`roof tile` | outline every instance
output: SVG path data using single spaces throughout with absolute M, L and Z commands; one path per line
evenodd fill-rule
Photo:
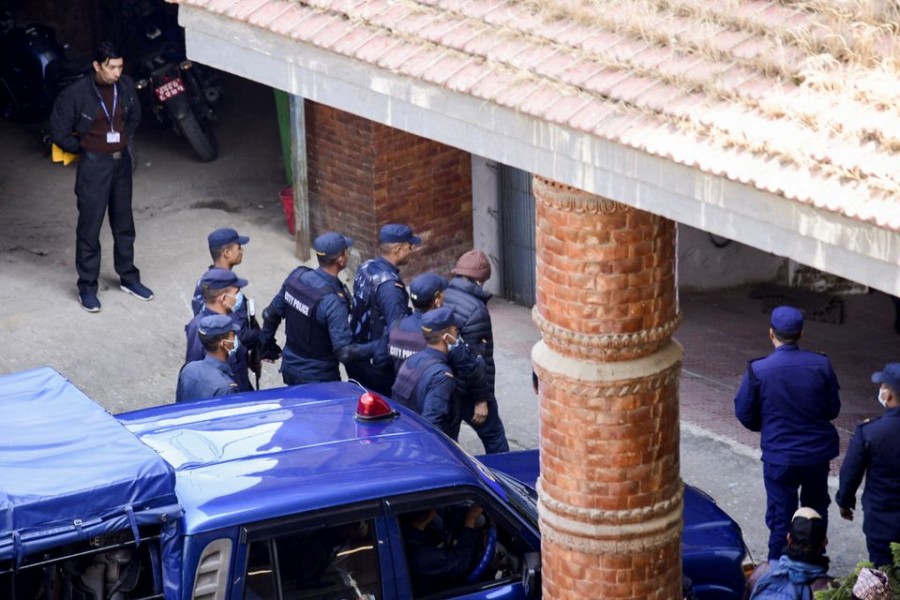
M 244 0 L 229 7 L 224 13 L 237 19 L 242 20 L 247 20 L 247 17 L 263 6 L 268 3 L 269 0 Z
M 275 23 L 285 18 L 288 12 L 292 10 L 292 5 L 283 2 L 273 1 L 269 1 L 261 8 L 255 12 L 247 19 L 249 23 L 262 27 L 266 27 Z
M 376 37 L 378 34 L 367 28 L 359 26 L 350 30 L 334 44 L 334 50 L 343 54 L 350 55 L 355 55 L 356 51 L 369 41 Z
M 391 50 L 398 47 L 403 43 L 400 39 L 384 35 L 380 35 L 369 39 L 354 52 L 354 57 L 360 60 L 374 64 L 376 63 Z
M 390 71 L 395 72 L 399 70 L 404 64 L 421 51 L 421 46 L 405 41 L 401 41 L 401 43 L 392 48 L 377 59 L 377 65 Z
M 483 63 L 479 61 L 472 61 L 463 68 L 452 75 L 447 81 L 445 85 L 451 90 L 464 93 L 470 93 L 473 87 L 480 81 L 485 78 L 490 76 L 491 71 L 485 67 Z
M 440 85 L 444 84 L 454 75 L 460 72 L 467 66 L 473 63 L 472 58 L 457 54 L 447 53 L 420 75 L 427 81 Z

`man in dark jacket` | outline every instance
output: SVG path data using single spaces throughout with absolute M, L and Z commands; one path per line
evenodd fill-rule
M 483 357 L 486 369 L 487 413 L 483 421 L 479 422 L 476 405 L 471 394 L 461 407 L 463 419 L 476 431 L 487 453 L 507 452 L 509 448 L 503 424 L 500 418 L 495 393 L 495 366 L 493 356 L 493 339 L 491 318 L 486 305 L 492 295 L 481 287 L 491 275 L 491 265 L 487 256 L 481 250 L 470 250 L 459 258 L 452 272 L 455 276 L 444 293 L 444 305 L 453 309 L 464 321 L 459 334 L 474 354 Z
M 329 232 L 317 237 L 312 246 L 320 266 L 314 270 L 304 267 L 297 268 L 288 277 L 263 313 L 261 343 L 263 347 L 271 347 L 279 324 L 285 319 L 286 341 L 283 351 L 281 370 L 284 383 L 288 385 L 317 382 L 337 381 L 341 379 L 339 366 L 353 360 L 368 360 L 372 355 L 377 342 L 366 344 L 353 344 L 349 324 L 350 294 L 337 275 L 347 266 L 352 239 L 335 232 Z
M 378 342 L 377 352 L 370 360 L 353 362 L 346 364 L 348 376 L 380 394 L 389 395 L 394 381 L 394 368 L 388 352 L 388 333 L 401 319 L 410 314 L 409 300 L 405 285 L 399 274 L 399 267 L 407 264 L 416 248 L 422 241 L 420 237 L 415 235 L 411 227 L 403 224 L 384 224 L 379 233 L 380 256 L 365 262 L 361 265 L 354 278 L 351 326 L 354 343 L 363 344 Z
M 776 351 L 765 357 L 750 362 L 734 400 L 736 417 L 747 429 L 760 432 L 764 479 L 767 496 L 766 524 L 770 530 L 768 559 L 779 559 L 790 524 L 791 515 L 798 509 L 798 489 L 800 503 L 817 511 L 821 516 L 827 532 L 827 511 L 830 500 L 827 485 L 829 462 L 839 454 L 839 438 L 832 421 L 840 413 L 839 384 L 826 355 L 800 349 L 797 344 L 802 334 L 803 314 L 795 308 L 781 305 L 772 311 L 768 336 Z
M 839 507 L 841 516 L 849 521 L 853 519 L 856 502 L 856 493 L 864 477 L 866 482 L 862 498 L 864 514 L 863 528 L 870 560 L 876 567 L 893 564 L 890 542 L 900 542 L 900 363 L 888 363 L 881 372 L 873 373 L 872 382 L 880 384 L 878 401 L 886 409 L 882 416 L 859 424 L 852 438 L 840 471 L 840 485 L 835 500 Z
M 232 371 L 228 359 L 235 354 L 239 343 L 236 337 L 238 327 L 228 315 L 214 314 L 200 319 L 196 334 L 205 351 L 205 357 L 185 364 L 179 374 L 176 393 L 176 402 L 181 402 L 228 395 L 238 392 L 238 386 L 233 379 Z
M 152 300 L 153 292 L 141 283 L 140 273 L 133 263 L 135 231 L 132 209 L 132 160 L 127 148 L 140 122 L 141 112 L 133 82 L 129 77 L 122 75 L 123 58 L 111 42 L 103 42 L 96 48 L 93 75 L 84 77 L 62 91 L 55 101 L 50 121 L 52 142 L 65 151 L 79 155 L 75 188 L 78 212 L 75 259 L 78 276 L 77 284 L 81 308 L 89 312 L 100 312 L 101 304 L 97 296 L 101 256 L 99 236 L 104 217 L 108 213 L 114 244 L 114 265 L 122 290 L 142 300 Z

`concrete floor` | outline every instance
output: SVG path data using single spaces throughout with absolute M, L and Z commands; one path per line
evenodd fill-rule
M 221 157 L 212 163 L 198 163 L 186 142 L 165 131 L 154 130 L 146 119 L 138 140 L 140 165 L 135 177 L 134 210 L 137 228 L 136 261 L 144 281 L 158 296 L 147 304 L 120 292 L 112 264 L 112 245 L 108 230 L 104 229 L 100 314 L 86 314 L 77 304 L 74 263 L 74 168 L 51 163 L 42 153 L 36 132 L 0 120 L 0 302 L 7 308 L 0 317 L 0 374 L 47 365 L 54 367 L 113 413 L 172 401 L 185 346 L 183 327 L 190 317 L 190 298 L 195 282 L 209 263 L 206 236 L 213 228 L 229 226 L 251 237 L 239 273 L 251 281 L 246 293 L 262 310 L 296 264 L 293 241 L 286 229 L 278 194 L 285 181 L 271 90 L 229 76 L 217 128 Z M 742 429 L 734 418 L 731 400 L 748 359 L 770 352 L 766 332 L 765 299 L 750 299 L 750 288 L 703 294 L 682 293 L 681 304 L 685 322 L 675 336 L 685 348 L 681 393 L 683 479 L 708 491 L 740 523 L 755 559 L 765 557 L 764 496 L 756 435 Z M 844 446 L 857 421 L 879 413 L 869 374 L 890 360 L 900 360 L 900 336 L 893 334 L 890 301 L 880 293 L 845 298 L 845 324 L 809 323 L 805 345 L 831 354 L 843 388 L 844 411 L 838 422 Z M 530 348 L 539 337 L 527 309 L 498 299 L 491 303 L 497 347 L 498 397 L 512 447 L 535 448 L 538 442 L 538 400 L 531 390 Z M 860 522 L 842 522 L 832 506 L 831 551 L 834 574 L 847 573 L 865 554 Z M 265 365 L 263 388 L 282 385 L 276 365 Z M 476 438 L 464 428 L 461 443 L 475 453 L 482 451 Z

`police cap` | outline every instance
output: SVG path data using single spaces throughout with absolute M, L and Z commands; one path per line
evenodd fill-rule
M 445 278 L 434 273 L 429 272 L 420 275 L 413 279 L 410 285 L 410 296 L 414 302 L 420 303 L 433 300 L 437 293 L 446 290 L 450 282 Z
M 882 371 L 873 373 L 871 379 L 873 383 L 885 384 L 896 390 L 900 390 L 900 363 L 887 363 Z
M 226 315 L 217 314 L 215 315 L 209 315 L 202 318 L 199 323 L 199 334 L 205 336 L 212 336 L 225 334 L 231 331 L 238 331 L 240 328 L 238 324 L 233 321 L 231 317 Z
M 200 281 L 201 289 L 219 290 L 231 287 L 243 288 L 249 284 L 247 280 L 240 278 L 231 270 L 222 268 L 215 267 L 210 269 L 201 277 Z
M 779 306 L 772 311 L 770 319 L 770 325 L 775 331 L 786 334 L 800 333 L 803 328 L 804 320 L 803 313 L 796 308 L 789 306 Z
M 246 236 L 240 236 L 236 230 L 231 228 L 220 228 L 209 234 L 208 239 L 209 249 L 220 248 L 232 244 L 237 244 L 244 245 L 248 243 L 250 238 Z
M 429 333 L 442 330 L 454 326 L 461 327 L 463 323 L 461 319 L 455 314 L 452 308 L 448 307 L 442 307 L 427 312 L 422 316 L 421 328 L 425 333 Z
M 347 248 L 353 245 L 353 239 L 336 232 L 328 232 L 317 237 L 313 244 L 313 248 L 317 255 L 321 257 L 335 257 L 341 254 Z
M 412 228 L 408 225 L 402 224 L 388 224 L 383 225 L 379 233 L 379 243 L 409 243 L 415 245 L 419 245 L 422 241 L 421 237 L 414 235 Z

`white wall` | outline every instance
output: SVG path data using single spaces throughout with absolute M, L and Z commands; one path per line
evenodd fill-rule
M 711 239 L 707 232 L 682 224 L 678 224 L 678 281 L 679 289 L 686 290 L 710 289 L 731 287 L 747 284 L 773 281 L 779 271 L 786 263 L 786 259 L 733 241 L 720 248 L 713 241 L 720 244 L 728 239 L 715 236 Z
M 500 262 L 501 250 L 499 212 L 499 194 L 496 163 L 485 158 L 472 154 L 473 239 L 474 247 L 483 251 L 490 257 L 492 264 L 492 276 L 484 285 L 484 289 L 495 295 L 499 293 L 502 288 L 502 266 Z

